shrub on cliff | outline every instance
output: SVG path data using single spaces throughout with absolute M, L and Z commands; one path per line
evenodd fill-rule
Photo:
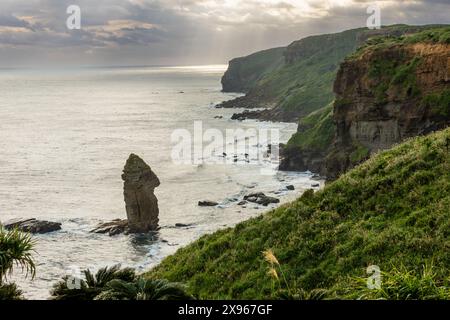
M 346 298 L 351 299 L 388 300 L 450 300 L 450 279 L 442 277 L 435 269 L 432 263 L 419 266 L 413 269 L 409 270 L 404 266 L 394 267 L 388 272 L 383 272 L 381 277 L 382 281 L 382 285 L 378 288 L 369 289 L 367 285 L 367 279 L 363 278 L 356 278 L 351 280 L 349 285 L 344 291 L 339 293 Z
M 288 143 L 288 148 L 298 148 L 301 150 L 315 150 L 318 152 L 326 151 L 332 143 L 336 129 L 332 119 L 333 111 L 333 105 L 332 103 L 325 107 L 316 111 L 304 118 L 300 120 L 298 132 L 292 136 Z

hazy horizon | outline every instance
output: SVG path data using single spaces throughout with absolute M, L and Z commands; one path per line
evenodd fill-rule
M 78 70 L 101 69 L 121 69 L 154 68 L 168 69 L 173 68 L 206 68 L 204 67 L 219 69 L 224 72 L 225 72 L 229 64 L 207 64 L 185 65 L 156 65 L 148 65 L 130 64 L 128 65 L 80 65 L 62 66 L 58 65 L 42 66 L 33 65 L 25 66 L 14 66 L 8 67 L 0 66 L 0 70 L 35 71 L 74 71 Z

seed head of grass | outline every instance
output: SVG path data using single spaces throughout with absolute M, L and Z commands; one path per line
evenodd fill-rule
M 269 249 L 263 252 L 263 253 L 265 260 L 269 263 L 273 265 L 277 265 L 279 266 L 280 264 L 278 260 L 271 249 Z
M 273 268 L 269 268 L 268 275 L 272 277 L 277 280 L 279 280 L 279 277 L 277 271 Z

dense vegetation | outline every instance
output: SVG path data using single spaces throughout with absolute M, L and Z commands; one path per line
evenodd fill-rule
M 94 275 L 90 270 L 83 270 L 84 278 L 77 278 L 68 275 L 54 285 L 51 291 L 52 299 L 57 300 L 169 300 L 192 299 L 192 295 L 187 294 L 183 285 L 162 279 L 145 279 L 137 275 L 133 269 L 129 268 L 121 269 L 119 265 L 99 269 Z M 8 275 L 12 274 L 14 267 L 19 267 L 19 269 L 34 277 L 36 272 L 36 267 L 32 256 L 34 243 L 30 235 L 17 230 L 5 231 L 0 225 L 0 300 L 23 300 L 22 292 L 15 284 L 6 282 Z
M 85 269 L 83 280 L 65 276 L 51 291 L 52 298 L 58 300 L 139 300 L 208 298 L 242 299 L 271 298 L 300 299 L 450 299 L 450 171 L 450 128 L 427 136 L 411 139 L 389 151 L 381 152 L 315 194 L 311 189 L 294 202 L 228 229 L 205 236 L 167 259 L 144 276 L 138 276 L 133 269 L 122 269 L 118 266 L 101 269 L 95 274 Z M 247 57 L 249 63 L 239 64 L 239 71 L 249 86 L 255 86 L 273 99 L 284 112 L 300 119 L 298 133 L 293 136 L 287 147 L 324 152 L 332 143 L 334 135 L 332 86 L 339 63 L 350 53 L 354 52 L 363 31 L 359 29 L 336 34 L 307 38 L 291 45 L 300 57 L 290 57 L 290 63 L 284 64 L 285 48 L 272 49 Z M 6 232 L 0 228 L 0 299 L 21 299 L 22 292 L 12 283 L 6 283 L 7 277 L 17 265 L 34 277 L 35 267 L 32 257 L 33 243 L 30 236 L 16 231 Z M 405 95 L 418 95 L 414 71 L 421 62 L 419 58 L 397 64 L 387 59 L 373 59 L 368 76 L 381 81 L 376 90 L 376 104 L 386 103 L 386 91 L 397 86 L 400 100 Z M 403 35 L 411 29 L 406 26 L 389 27 L 393 34 L 386 38 L 373 38 L 352 57 L 370 49 L 415 42 L 450 43 L 450 28 L 434 28 L 412 35 Z M 422 96 L 419 103 L 443 115 L 450 115 L 450 90 Z M 382 270 L 382 287 L 375 289 L 367 288 L 366 267 L 377 264 Z M 368 148 L 355 144 L 349 160 L 357 164 L 368 156 Z M 80 286 L 71 287 L 75 280 Z
M 57 300 L 170 300 L 191 299 L 191 296 L 186 293 L 182 285 L 165 280 L 155 279 L 151 280 L 142 278 L 135 273 L 134 269 L 128 268 L 121 269 L 119 264 L 110 268 L 106 267 L 99 270 L 94 274 L 89 270 L 83 270 L 84 279 L 77 278 L 70 276 L 65 276 L 62 280 L 55 284 L 51 292 L 52 299 Z
M 314 111 L 323 108 L 333 101 L 334 95 L 332 90 L 334 81 L 339 65 L 347 55 L 355 51 L 359 44 L 358 39 L 362 29 L 357 29 L 331 35 L 324 35 L 309 37 L 292 44 L 287 52 L 292 51 L 300 56 L 292 58 L 292 62 L 286 64 L 281 68 L 269 73 L 258 82 L 255 91 L 264 93 L 265 99 L 275 102 L 276 108 L 280 109 L 285 115 L 294 119 L 305 116 Z
M 357 57 L 366 52 L 367 48 L 370 48 L 370 50 L 377 49 L 383 49 L 388 48 L 394 45 L 407 44 L 423 43 L 440 44 L 450 44 L 450 26 L 427 26 L 424 30 L 417 32 L 410 33 L 408 32 L 402 34 L 392 35 L 387 37 L 385 36 L 379 36 L 371 38 L 352 55 L 351 58 Z M 400 28 L 408 28 L 407 26 L 399 27 Z
M 293 135 L 288 144 L 289 147 L 295 147 L 301 150 L 309 150 L 313 149 L 319 151 L 326 151 L 330 146 L 333 140 L 335 133 L 335 127 L 332 116 L 333 114 L 333 105 L 332 103 L 324 108 L 318 110 L 303 118 L 299 122 L 299 128 L 297 133 Z
M 444 116 L 450 116 L 450 89 L 448 89 L 442 92 L 427 95 L 423 98 L 421 103 L 425 107 L 431 108 L 434 113 L 437 114 Z
M 409 61 L 398 61 L 391 59 L 390 60 L 383 57 L 376 57 L 371 63 L 368 76 L 379 82 L 375 90 L 376 105 L 382 105 L 386 103 L 388 99 L 387 94 L 390 90 L 396 92 L 397 99 L 403 100 L 409 97 L 416 97 L 421 93 L 417 85 L 415 73 L 417 66 L 421 63 L 421 59 L 417 57 Z
M 397 92 L 398 99 L 403 99 L 409 97 L 415 97 L 419 95 L 420 91 L 417 86 L 415 76 L 415 69 L 422 63 L 421 59 L 417 57 L 408 61 L 395 60 L 393 59 L 389 60 L 382 56 L 376 56 L 371 63 L 369 71 L 369 77 L 376 79 L 379 83 L 375 90 L 377 103 L 381 105 L 387 101 L 387 91 Z M 404 34 L 397 36 L 387 36 L 371 38 L 367 41 L 365 45 L 358 49 L 356 53 L 346 59 L 354 59 L 366 52 L 380 52 L 388 50 L 393 46 L 421 43 L 444 44 L 450 44 L 450 27 L 440 27 L 438 28 L 431 28 L 420 32 L 409 34 Z M 429 96 L 424 98 L 423 104 L 438 108 L 437 112 L 445 114 L 448 103 L 448 93 L 446 92 L 441 95 L 439 94 Z
M 7 278 L 13 271 L 15 267 L 20 267 L 22 271 L 26 271 L 26 275 L 30 274 L 33 278 L 35 274 L 35 265 L 32 258 L 33 248 L 33 242 L 30 236 L 27 234 L 22 233 L 16 230 L 8 231 L 4 230 L 0 224 L 0 300 L 11 300 L 22 299 L 22 293 L 14 283 L 6 283 Z
M 387 151 L 381 152 L 318 192 L 308 191 L 297 201 L 228 229 L 206 236 L 164 260 L 160 265 L 146 275 L 150 278 L 165 278 L 171 281 L 181 281 L 187 284 L 191 293 L 200 298 L 332 298 L 374 298 L 407 299 L 449 298 L 450 228 L 450 129 L 426 136 L 412 139 Z M 369 291 L 365 285 L 361 285 L 361 278 L 366 276 L 365 268 L 370 265 L 379 265 L 384 275 L 384 285 L 378 290 Z

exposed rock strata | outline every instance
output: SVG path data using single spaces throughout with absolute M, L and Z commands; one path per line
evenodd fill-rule
M 332 180 L 355 165 L 366 159 L 373 153 L 389 148 L 409 137 L 426 134 L 450 125 L 450 44 L 418 43 L 414 44 L 395 44 L 383 47 L 369 46 L 342 63 L 336 77 L 334 88 L 336 96 L 331 118 L 335 128 L 332 140 L 327 147 L 311 145 L 306 148 L 299 148 L 290 142 L 283 152 L 280 170 L 308 170 L 319 173 Z M 299 134 L 307 132 L 310 128 L 299 125 Z
M 371 154 L 389 148 L 393 145 L 413 136 L 422 135 L 447 127 L 450 123 L 450 109 L 448 97 L 450 88 L 450 44 L 436 44 L 418 43 L 409 45 L 396 45 L 386 48 L 365 51 L 360 57 L 347 60 L 342 64 L 337 76 L 334 87 L 336 98 L 333 117 L 337 130 L 334 144 L 326 161 L 326 173 L 329 178 L 335 178 Z

